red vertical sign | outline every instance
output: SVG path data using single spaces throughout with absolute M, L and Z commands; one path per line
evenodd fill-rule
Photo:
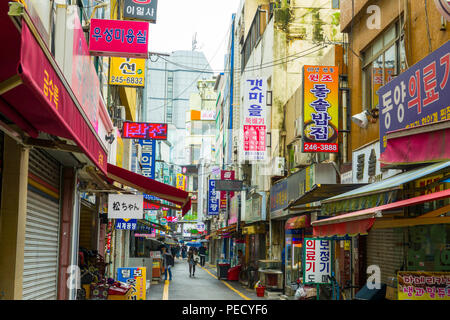
M 221 170 L 221 180 L 235 180 L 235 171 L 227 170 Z M 227 207 L 227 198 L 226 193 L 225 191 L 221 191 L 220 194 L 220 208 L 223 209 Z M 230 192 L 230 199 L 234 196 L 234 192 Z

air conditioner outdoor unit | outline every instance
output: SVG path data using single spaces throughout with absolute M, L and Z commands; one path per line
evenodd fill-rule
M 283 157 L 276 157 L 275 159 L 274 157 L 273 171 L 273 175 L 276 176 L 284 176 L 285 166 L 285 158 Z

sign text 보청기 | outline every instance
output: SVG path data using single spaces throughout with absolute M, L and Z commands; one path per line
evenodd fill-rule
M 338 152 L 338 145 L 337 141 L 338 135 L 338 87 L 339 83 L 338 78 L 338 67 L 332 66 L 304 66 L 303 72 L 304 90 L 303 131 L 302 139 L 303 147 L 303 152 L 311 153 L 322 152 L 327 152 L 334 153 Z
M 143 195 L 112 194 L 108 194 L 108 219 L 143 219 Z
M 330 283 L 328 276 L 331 275 L 331 241 L 319 239 L 305 238 L 304 241 L 303 266 L 304 264 L 304 284 L 321 284 Z

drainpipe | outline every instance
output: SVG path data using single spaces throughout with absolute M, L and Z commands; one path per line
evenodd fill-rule
M 342 90 L 342 95 L 343 119 L 343 126 L 344 130 L 348 130 L 347 117 L 347 108 L 348 110 L 347 101 L 347 94 L 348 94 L 347 90 Z M 347 132 L 343 132 L 343 163 L 347 163 L 348 155 L 347 157 L 348 149 L 348 134 Z
M 231 44 L 230 67 L 230 102 L 229 108 L 230 106 L 229 119 L 229 125 L 228 130 L 229 128 L 228 146 L 229 154 L 228 152 L 228 157 L 231 163 L 231 161 L 233 149 L 233 144 L 232 146 L 233 140 L 232 130 L 233 128 L 233 102 L 234 98 L 233 96 L 233 92 L 234 80 L 233 82 L 234 74 L 234 30 L 235 18 L 235 14 L 232 15 L 231 39 Z
M 70 264 L 72 266 L 78 266 L 79 246 L 79 236 L 80 206 L 81 198 L 79 188 L 78 179 L 79 173 L 77 169 L 74 174 L 74 184 L 73 205 L 72 218 L 71 225 L 72 229 L 71 232 L 72 236 L 71 243 L 71 248 L 70 253 L 71 251 Z M 77 293 L 76 288 L 69 288 L 69 300 L 76 300 L 76 295 Z

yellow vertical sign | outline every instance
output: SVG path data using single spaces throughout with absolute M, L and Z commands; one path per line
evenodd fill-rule
M 145 59 L 124 58 L 118 57 L 112 57 L 110 61 L 110 65 L 109 84 L 114 85 L 134 87 L 145 87 Z
M 185 187 L 186 181 L 186 176 L 182 174 L 177 174 L 176 187 L 177 188 L 183 190 L 185 190 L 186 186 Z

